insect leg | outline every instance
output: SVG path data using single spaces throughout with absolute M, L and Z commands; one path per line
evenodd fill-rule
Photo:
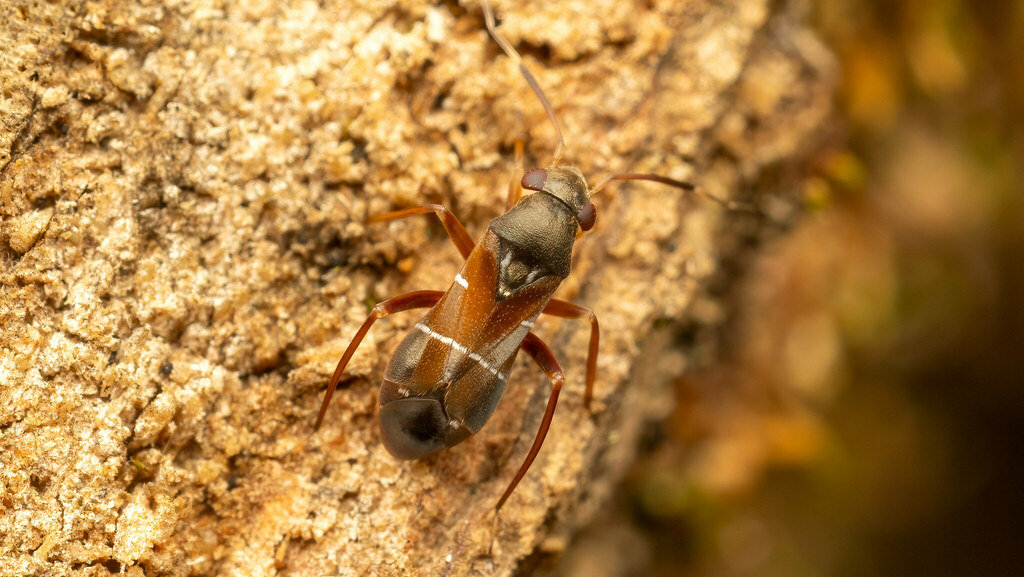
M 552 389 L 540 427 L 530 450 L 516 475 L 496 505 L 495 511 L 499 510 L 507 500 L 533 463 L 543 443 L 550 426 L 561 388 L 564 382 L 564 375 L 550 348 L 538 337 L 532 333 L 528 333 L 520 349 L 527 353 L 538 365 L 551 381 Z
M 588 353 L 586 375 L 586 386 L 584 398 L 584 406 L 589 409 L 593 394 L 593 387 L 596 377 L 596 369 L 600 331 L 597 317 L 590 309 L 557 299 L 552 299 L 543 310 L 542 314 L 571 319 L 587 318 L 591 324 L 591 335 Z
M 449 236 L 464 258 L 468 258 L 474 247 L 475 243 L 455 215 L 442 205 L 430 204 L 421 206 L 368 217 L 364 222 L 368 224 L 390 221 L 433 212 L 437 215 Z
M 505 207 L 507 211 L 517 204 L 522 194 L 522 188 L 521 183 L 524 172 L 524 144 L 522 140 L 518 139 L 514 142 L 515 150 L 516 172 L 510 180 L 508 194 Z
M 321 424 L 329 403 L 339 382 L 344 369 L 370 328 L 375 321 L 394 313 L 412 309 L 432 307 L 440 300 L 444 293 L 440 291 L 425 290 L 411 292 L 383 301 L 375 306 L 366 320 L 360 328 L 342 356 L 334 372 L 314 425 L 314 430 L 318 430 Z

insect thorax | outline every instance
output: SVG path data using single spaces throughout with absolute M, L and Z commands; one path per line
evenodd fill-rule
M 547 193 L 536 193 L 523 199 L 507 213 L 491 221 L 489 228 L 499 238 L 498 265 L 498 299 L 503 300 L 521 288 L 551 273 L 565 279 L 569 274 L 572 249 L 578 225 L 576 217 L 562 201 Z

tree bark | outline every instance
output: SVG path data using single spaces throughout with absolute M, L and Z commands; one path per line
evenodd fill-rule
M 596 230 L 579 240 L 571 275 L 558 295 L 595 310 L 602 328 L 594 411 L 582 409 L 588 322 L 544 319 L 535 331 L 554 347 L 568 378 L 547 442 L 526 478 L 497 518 L 492 508 L 530 447 L 550 388 L 544 376 L 525 360 L 517 361 L 503 402 L 487 427 L 466 442 L 424 462 L 397 462 L 379 445 L 375 395 L 384 363 L 417 312 L 378 321 L 355 357 L 319 433 L 311 428 L 333 366 L 374 302 L 412 289 L 446 289 L 459 266 L 459 255 L 431 218 L 364 227 L 365 216 L 429 202 L 444 203 L 478 236 L 502 210 L 518 140 L 525 142 L 529 167 L 549 164 L 555 143 L 552 127 L 518 71 L 487 35 L 478 3 L 407 1 L 312 3 L 63 1 L 0 5 L 0 216 L 0 463 L 0 572 L 7 574 L 512 575 L 532 552 L 562 542 L 601 506 L 632 460 L 640 430 L 672 408 L 668 382 L 684 371 L 687 356 L 657 324 L 713 324 L 725 309 L 707 288 L 760 239 L 796 215 L 803 163 L 829 115 L 834 66 L 791 4 L 756 0 L 665 2 L 494 2 L 501 26 L 547 93 L 566 134 L 566 156 L 593 181 L 611 172 L 650 172 L 693 181 L 712 194 L 754 204 L 757 214 L 727 211 L 707 200 L 653 184 L 614 185 L 595 198 L 599 213 Z

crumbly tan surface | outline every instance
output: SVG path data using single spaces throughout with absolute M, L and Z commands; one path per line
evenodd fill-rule
M 518 361 L 503 403 L 484 431 L 457 447 L 422 462 L 395 462 L 379 444 L 374 398 L 383 364 L 416 312 L 379 321 L 356 355 L 319 433 L 311 426 L 333 367 L 373 302 L 411 289 L 446 288 L 460 265 L 457 251 L 429 218 L 364 227 L 365 216 L 432 201 L 450 206 L 475 237 L 502 210 L 517 139 L 526 141 L 528 166 L 549 163 L 554 131 L 513 65 L 486 35 L 479 5 L 405 0 L 312 2 L 175 0 L 160 2 L 11 0 L 0 7 L 0 575 L 511 575 L 537 548 L 554 548 L 600 505 L 631 459 L 639 430 L 672 405 L 663 383 L 685 369 L 685 357 L 653 323 L 662 318 L 711 323 L 722 314 L 715 299 L 699 297 L 721 263 L 793 210 L 784 186 L 757 186 L 764 170 L 795 166 L 828 116 L 834 65 L 789 5 L 758 0 L 659 2 L 589 1 L 495 2 L 503 29 L 545 88 L 567 135 L 566 157 L 593 180 L 612 171 L 652 172 L 695 181 L 714 194 L 751 200 L 762 216 L 730 215 L 712 203 L 653 185 L 616 186 L 617 194 L 597 197 L 599 226 L 580 245 L 562 297 L 595 309 L 603 327 L 594 415 L 580 404 L 588 323 L 544 319 L 535 331 L 554 347 L 569 380 L 547 442 L 533 468 L 496 521 L 491 509 L 524 456 L 543 412 L 549 384 L 527 360 Z

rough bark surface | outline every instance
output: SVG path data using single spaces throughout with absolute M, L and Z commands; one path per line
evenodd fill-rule
M 756 186 L 767 167 L 776 175 L 800 157 L 829 111 L 833 66 L 792 5 L 756 0 L 494 2 L 504 30 L 547 91 L 567 134 L 566 157 L 593 180 L 612 171 L 651 172 L 696 181 L 713 194 L 753 201 L 762 214 L 748 217 L 655 185 L 620 186 L 598 199 L 599 227 L 579 243 L 572 276 L 559 295 L 595 309 L 603 329 L 594 415 L 580 404 L 588 323 L 544 319 L 535 330 L 553 346 L 569 378 L 548 441 L 530 473 L 496 520 L 491 509 L 525 454 L 542 414 L 549 385 L 533 365 L 519 359 L 504 400 L 487 428 L 463 444 L 423 462 L 396 462 L 378 442 L 375 394 L 383 364 L 417 312 L 379 321 L 357 355 L 319 433 L 311 427 L 333 366 L 373 302 L 411 289 L 448 287 L 459 264 L 458 253 L 429 218 L 363 227 L 365 216 L 426 202 L 444 202 L 478 235 L 502 209 L 517 138 L 526 141 L 529 165 L 545 165 L 554 146 L 553 130 L 517 71 L 486 35 L 478 5 L 410 0 L 224 3 L 212 0 L 156 2 L 11 0 L 0 5 L 0 573 L 7 575 L 77 574 L 510 575 L 538 548 L 555 548 L 602 503 L 630 461 L 642 425 L 672 407 L 663 383 L 685 369 L 685 357 L 653 326 L 657 319 L 714 321 L 715 300 L 700 296 L 724 258 L 731 258 L 794 205 L 774 186 Z

